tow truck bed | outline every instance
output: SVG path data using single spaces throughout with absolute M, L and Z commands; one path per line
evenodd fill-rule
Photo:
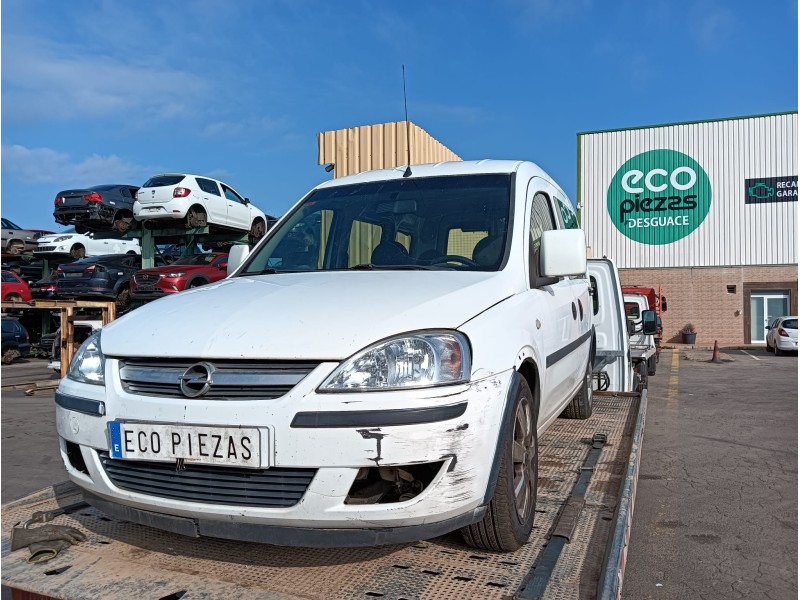
M 275 600 L 306 598 L 344 599 L 489 598 L 611 598 L 619 596 L 638 471 L 639 452 L 646 408 L 646 395 L 594 392 L 594 415 L 586 421 L 558 419 L 540 439 L 539 486 L 536 520 L 529 542 L 514 554 L 490 554 L 473 550 L 464 545 L 457 533 L 414 544 L 357 549 L 312 549 L 290 548 L 207 538 L 189 538 L 110 518 L 90 507 L 55 519 L 54 523 L 75 526 L 87 534 L 87 540 L 62 552 L 53 560 L 40 564 L 27 564 L 28 549 L 10 552 L 10 530 L 15 523 L 27 521 L 34 511 L 48 510 L 80 501 L 80 491 L 69 482 L 45 489 L 2 507 L 2 583 L 14 590 L 14 598 L 46 597 L 94 600 L 106 598 L 169 599 L 254 598 Z M 585 494 L 585 502 L 573 532 L 547 578 L 543 595 L 535 595 L 530 586 L 530 577 L 548 570 L 542 552 L 577 479 L 596 432 L 608 436 Z

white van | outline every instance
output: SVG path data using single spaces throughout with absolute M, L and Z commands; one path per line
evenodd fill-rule
M 571 201 L 543 170 L 528 161 L 450 162 L 376 171 L 324 182 L 299 201 L 248 256 L 247 247 L 233 247 L 225 280 L 147 304 L 104 327 L 81 347 L 56 393 L 57 423 L 66 470 L 91 504 L 117 517 L 193 536 L 207 536 L 302 546 L 349 546 L 387 544 L 429 538 L 460 528 L 467 543 L 489 550 L 512 551 L 527 541 L 536 511 L 538 436 L 561 414 L 586 419 L 592 412 L 593 331 L 583 231 L 575 228 Z

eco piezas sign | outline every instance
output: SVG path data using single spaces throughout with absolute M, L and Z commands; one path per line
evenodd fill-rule
M 798 195 L 797 184 L 798 180 L 797 176 L 786 176 L 782 177 L 771 177 L 756 179 L 745 179 L 745 204 L 759 204 L 779 202 L 786 202 L 797 201 Z
M 657 245 L 672 243 L 689 235 L 703 222 L 708 213 L 711 202 L 711 188 L 707 174 L 699 164 L 688 155 L 672 150 L 662 149 L 641 153 L 627 160 L 618 170 L 612 179 L 607 195 L 608 211 L 615 226 L 623 235 L 635 241 L 646 244 Z

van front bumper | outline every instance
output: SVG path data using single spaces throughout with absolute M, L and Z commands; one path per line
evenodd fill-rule
M 88 501 L 111 515 L 192 536 L 205 536 L 301 546 L 364 546 L 403 542 L 437 536 L 480 520 L 484 513 L 512 370 L 464 385 L 398 392 L 319 394 L 314 391 L 334 366 L 328 363 L 314 371 L 283 398 L 263 401 L 206 401 L 129 397 L 115 384 L 108 389 L 62 380 L 57 408 L 57 423 L 63 459 L 71 480 L 84 489 Z M 257 427 L 261 431 L 262 473 L 287 469 L 314 469 L 313 476 L 297 502 L 291 506 L 272 507 L 237 505 L 172 498 L 118 486 L 106 470 L 109 447 L 108 422 L 120 420 L 180 424 Z M 417 465 L 424 463 L 440 463 L 438 472 L 424 489 L 410 499 L 381 503 L 346 503 L 360 469 Z M 75 461 L 75 445 L 79 446 L 80 459 Z M 138 468 L 143 461 L 125 461 Z

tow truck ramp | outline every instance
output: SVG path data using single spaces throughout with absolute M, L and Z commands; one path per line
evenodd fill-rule
M 34 512 L 50 510 L 81 501 L 81 491 L 70 483 L 58 484 L 2 507 L 2 584 L 11 588 L 14 600 L 33 600 L 41 597 L 88 600 L 133 598 L 137 600 L 254 599 L 277 600 L 320 599 L 410 600 L 452 598 L 611 599 L 620 594 L 633 508 L 646 406 L 646 394 L 594 392 L 594 415 L 586 421 L 558 419 L 539 440 L 539 489 L 534 527 L 528 543 L 512 554 L 495 554 L 476 551 L 465 546 L 457 532 L 435 539 L 409 544 L 371 548 L 317 549 L 292 548 L 208 538 L 190 538 L 111 518 L 91 507 L 56 517 L 53 523 L 78 527 L 88 538 L 45 563 L 28 564 L 28 549 L 10 552 L 10 533 L 14 524 L 27 521 Z

